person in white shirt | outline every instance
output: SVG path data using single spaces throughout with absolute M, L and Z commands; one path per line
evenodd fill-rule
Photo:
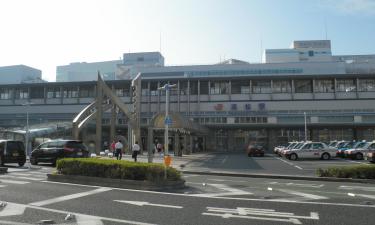
M 115 144 L 115 155 L 117 159 L 117 160 L 121 160 L 122 158 L 123 144 L 122 145 L 121 140 L 117 140 L 119 141 Z
M 139 154 L 140 150 L 140 145 L 139 147 L 137 140 L 134 145 L 132 147 L 132 158 L 134 158 L 134 161 L 137 162 L 137 155 Z

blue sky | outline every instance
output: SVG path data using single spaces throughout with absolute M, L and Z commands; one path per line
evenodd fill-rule
M 252 62 L 259 62 L 261 58 L 261 48 L 287 48 L 293 40 L 325 39 L 326 29 L 328 38 L 332 40 L 333 54 L 375 54 L 375 0 L 159 0 L 17 0 L 1 0 L 0 5 L 0 66 L 23 64 L 43 70 L 43 79 L 54 81 L 56 66 L 76 62 L 94 62 L 120 59 L 125 52 L 158 51 L 160 47 L 168 65 L 217 63 L 220 59 L 236 58 Z

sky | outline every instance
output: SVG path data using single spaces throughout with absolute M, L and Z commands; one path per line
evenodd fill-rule
M 293 40 L 319 40 L 329 38 L 332 42 L 332 51 L 334 55 L 347 54 L 375 54 L 375 0 L 131 0 L 0 0 L 0 66 L 18 65 L 22 64 L 42 70 L 42 78 L 48 81 L 55 81 L 56 66 L 68 64 L 72 62 L 95 62 L 121 59 L 124 52 L 161 51 L 167 65 L 212 64 L 224 59 L 234 58 L 251 62 L 260 62 L 262 49 L 288 48 Z

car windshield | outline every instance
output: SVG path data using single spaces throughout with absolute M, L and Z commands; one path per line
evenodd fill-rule
M 297 145 L 295 145 L 293 149 L 299 149 L 305 144 L 303 143 L 297 143 Z
M 287 149 L 291 149 L 298 144 L 296 143 L 291 143 L 287 148 Z
M 69 141 L 71 142 L 67 142 L 65 146 L 65 147 L 70 148 L 78 149 L 87 150 L 86 146 L 81 142 L 73 141 Z
M 338 144 L 337 147 L 337 148 L 341 148 L 348 144 L 348 142 L 342 142 Z
M 369 145 L 368 144 L 367 142 L 363 142 L 359 143 L 359 144 L 354 147 L 356 148 L 364 148 Z
M 328 145 L 331 147 L 332 147 L 336 146 L 337 142 L 332 142 Z

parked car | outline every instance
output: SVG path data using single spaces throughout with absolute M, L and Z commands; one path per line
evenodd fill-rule
M 343 146 L 344 147 L 338 148 L 336 155 L 338 157 L 345 157 L 345 151 L 352 149 L 358 148 L 360 146 L 365 144 L 367 142 L 365 141 L 362 141 L 358 142 L 350 142 Z
M 279 152 L 279 154 L 282 158 L 283 157 L 291 150 L 296 150 L 302 147 L 305 142 L 295 142 L 297 143 L 293 143 L 291 146 L 287 146 L 289 147 Z
M 375 163 L 375 151 L 371 151 L 367 153 L 366 160 L 367 160 L 372 163 Z
M 345 157 L 358 160 L 363 160 L 365 155 L 370 152 L 375 150 L 375 141 L 371 142 L 369 142 L 365 143 L 354 149 L 350 149 L 345 151 Z
M 275 154 L 279 154 L 280 156 L 280 152 L 283 150 L 292 148 L 292 147 L 298 143 L 299 142 L 288 142 L 288 144 L 287 144 L 283 146 L 284 145 L 277 146 L 274 148 L 274 152 Z
M 41 144 L 35 149 L 31 153 L 30 162 L 32 165 L 36 165 L 40 162 L 46 162 L 56 164 L 57 159 L 62 158 L 81 158 L 89 156 L 89 152 L 86 146 L 81 141 L 75 140 L 52 140 Z
M 19 141 L 9 140 L 0 140 L 0 166 L 2 166 L 6 163 L 17 163 L 21 167 L 25 164 L 26 160 L 26 155 L 24 146 L 23 142 Z
M 291 160 L 296 160 L 300 158 L 314 158 L 327 160 L 333 157 L 335 157 L 336 153 L 336 149 L 331 147 L 328 147 L 325 143 L 319 142 L 306 142 L 298 149 L 294 149 L 290 150 L 285 153 L 285 157 Z
M 249 144 L 247 148 L 247 153 L 249 157 L 254 156 L 264 156 L 265 152 L 265 149 L 263 145 L 259 144 Z

